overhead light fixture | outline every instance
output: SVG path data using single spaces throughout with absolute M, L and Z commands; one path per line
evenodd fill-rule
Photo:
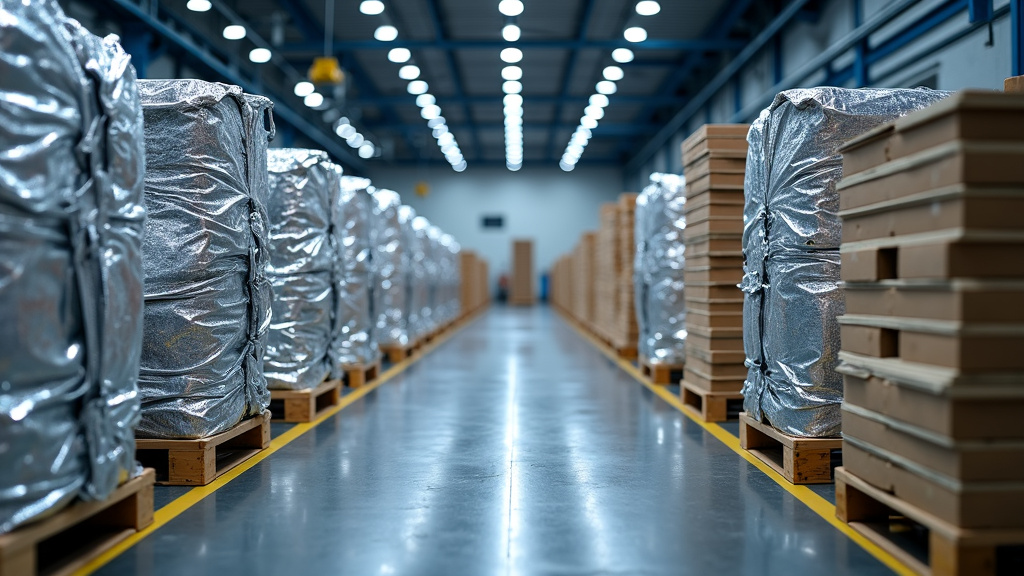
M 633 43 L 639 43 L 645 41 L 647 38 L 647 33 L 645 29 L 641 27 L 636 26 L 625 29 L 623 35 L 626 40 Z
M 661 8 L 659 3 L 654 0 L 643 0 L 638 2 L 635 9 L 638 14 L 644 16 L 650 16 L 659 13 Z
M 615 83 L 607 80 L 603 80 L 596 84 L 596 89 L 599 94 L 608 95 L 614 94 L 616 92 L 617 88 Z
M 304 104 L 311 108 L 316 108 L 322 105 L 324 101 L 324 97 L 318 93 L 314 92 L 304 97 Z
M 224 27 L 222 34 L 225 39 L 232 40 L 239 40 L 245 38 L 246 34 L 245 26 L 234 24 Z
M 305 81 L 301 81 L 295 84 L 294 90 L 294 94 L 299 97 L 303 98 L 311 94 L 315 91 L 315 86 L 311 82 Z
M 414 80 L 408 83 L 407 90 L 410 94 L 416 95 L 425 94 L 429 89 L 428 85 L 425 81 L 419 80 Z
M 388 25 L 380 25 L 374 32 L 374 38 L 379 41 L 387 42 L 394 41 L 398 36 L 398 31 L 394 26 Z
M 513 24 L 509 24 L 504 26 L 502 30 L 502 35 L 503 39 L 509 42 L 514 42 L 519 40 L 521 36 L 521 30 L 518 25 Z
M 385 7 L 383 2 L 379 0 L 363 0 L 360 4 L 359 9 L 361 13 L 369 15 L 376 15 L 380 14 L 384 11 Z
M 357 133 L 356 128 L 350 124 L 341 127 L 337 130 L 337 134 L 342 138 L 347 139 L 351 137 Z
M 357 132 L 346 138 L 346 142 L 353 148 L 357 148 L 364 144 L 365 138 L 359 133 Z
M 503 92 L 507 94 L 519 94 L 522 90 L 522 86 L 521 82 L 517 81 L 505 81 L 502 86 Z
M 609 100 L 607 96 L 603 94 L 593 94 L 589 99 L 589 105 L 594 106 L 606 107 L 609 103 Z
M 204 12 L 209 11 L 212 7 L 212 3 L 208 0 L 189 0 L 186 5 L 186 9 L 197 12 Z
M 510 47 L 502 50 L 500 54 L 501 61 L 511 64 L 514 64 L 520 62 L 523 56 L 521 49 Z
M 515 94 L 509 94 L 503 97 L 503 104 L 506 106 L 514 106 L 521 107 L 523 103 L 523 99 L 521 95 Z
M 420 73 L 420 69 L 414 65 L 406 65 L 401 67 L 398 73 L 399 77 L 404 80 L 413 80 L 419 77 Z
M 426 105 L 421 110 L 421 116 L 426 120 L 430 120 L 436 118 L 440 116 L 441 111 L 439 107 L 435 105 Z
M 259 47 L 260 48 L 255 48 L 250 51 L 249 56 L 250 61 L 254 63 L 265 63 L 270 61 L 272 57 L 271 51 L 265 48 Z
M 571 172 L 574 168 L 576 164 L 567 163 L 564 158 L 560 161 L 559 166 L 563 171 L 567 172 Z
M 446 132 L 437 137 L 437 141 L 440 147 L 454 142 L 454 137 L 451 133 L 446 131 Z
M 457 172 L 461 172 L 465 171 L 467 167 L 467 164 L 464 160 L 453 166 L 453 169 Z
M 435 104 L 436 100 L 434 96 L 430 94 L 421 94 L 416 97 L 416 103 L 420 108 L 427 106 Z
M 389 51 L 388 55 L 388 59 L 392 62 L 397 63 L 404 63 L 409 61 L 411 57 L 411 53 L 409 49 L 405 48 L 394 48 Z
M 506 165 L 509 170 L 514 172 L 520 170 L 522 166 L 521 162 L 519 163 L 513 163 L 507 162 Z
M 435 129 L 445 125 L 445 119 L 442 115 L 440 117 L 430 120 L 427 123 L 428 127 Z
M 613 60 L 618 63 L 629 63 L 634 59 L 634 55 L 633 51 L 627 48 L 618 48 L 613 50 L 611 55 Z
M 372 157 L 375 151 L 374 146 L 369 143 L 364 143 L 358 148 L 357 152 L 359 157 L 364 159 L 368 159 Z
M 504 80 L 521 80 L 522 76 L 522 69 L 518 66 L 513 65 L 509 65 L 502 68 L 501 75 Z
M 498 5 L 499 12 L 506 16 L 512 17 L 520 15 L 524 11 L 524 6 L 522 0 L 501 0 Z
M 603 76 L 606 80 L 613 81 L 618 81 L 624 77 L 624 73 L 621 67 L 615 66 L 609 66 L 603 69 Z
M 589 106 L 584 109 L 584 114 L 597 120 L 601 120 L 604 116 L 605 113 L 603 107 L 593 106 Z
M 581 120 L 580 125 L 591 130 L 595 129 L 598 125 L 598 121 L 595 119 L 588 116 L 584 116 Z

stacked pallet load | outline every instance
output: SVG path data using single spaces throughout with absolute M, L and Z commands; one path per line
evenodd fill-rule
M 617 203 L 603 203 L 600 207 L 600 223 L 595 240 L 594 275 L 594 325 L 597 336 L 607 344 L 611 345 L 616 301 L 616 284 L 618 264 L 617 237 Z
M 1002 549 L 1024 544 L 1024 431 L 1016 425 L 1024 409 L 1024 235 L 1020 214 L 1024 211 L 1024 94 L 965 92 L 869 132 L 847 144 L 843 151 L 844 178 L 838 187 L 843 228 L 841 254 L 847 313 L 840 318 L 842 347 L 840 355 L 845 397 L 842 412 L 844 466 L 836 471 L 837 515 L 888 549 L 894 545 L 869 527 L 896 514 L 928 530 L 927 567 L 913 560 L 914 568 L 945 574 L 996 574 L 1009 557 Z
M 480 294 L 482 288 L 479 283 L 479 279 L 476 272 L 478 257 L 476 253 L 470 250 L 463 250 L 460 254 L 460 307 L 459 318 L 463 319 L 471 315 L 476 309 L 476 304 L 479 300 Z
M 703 125 L 682 143 L 683 172 L 687 178 L 684 239 L 686 256 L 684 271 L 686 294 L 687 359 L 680 391 L 684 404 L 691 406 L 707 421 L 725 421 L 730 413 L 739 412 L 746 369 L 743 348 L 743 294 L 737 286 L 743 275 L 742 235 L 743 229 L 744 183 L 749 125 L 741 124 Z
M 594 332 L 595 299 L 594 282 L 595 259 L 597 232 L 586 232 L 581 238 L 574 254 L 573 287 L 573 309 L 576 320 L 590 332 Z
M 520 306 L 532 306 L 535 302 L 534 274 L 533 265 L 533 241 L 522 239 L 513 241 L 512 250 L 512 271 L 509 298 L 509 304 Z
M 637 193 L 624 193 L 619 196 L 616 223 L 617 243 L 612 249 L 618 253 L 616 259 L 618 266 L 614 279 L 615 287 L 615 299 L 612 326 L 611 342 L 619 357 L 629 360 L 637 359 L 637 346 L 639 335 L 636 313 L 633 274 L 634 261 L 636 249 L 635 238 L 635 221 Z

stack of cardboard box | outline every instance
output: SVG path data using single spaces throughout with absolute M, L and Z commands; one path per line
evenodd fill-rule
M 743 275 L 742 243 L 745 169 L 748 125 L 704 125 L 684 141 L 682 147 L 686 193 L 685 262 L 684 271 L 687 333 L 686 348 L 687 359 L 681 391 L 684 403 L 694 406 L 708 422 L 726 420 L 729 401 L 739 401 L 745 375 L 742 329 L 743 294 L 737 287 Z
M 635 232 L 635 212 L 638 193 L 622 193 L 619 198 L 616 216 L 617 237 L 616 244 L 612 249 L 616 251 L 619 267 L 614 278 L 616 299 L 614 315 L 612 321 L 612 329 L 611 342 L 620 357 L 627 359 L 635 359 L 637 355 L 638 337 L 638 329 L 634 296 L 634 281 L 633 276 L 636 247 L 634 238 Z
M 601 339 L 610 344 L 613 337 L 613 324 L 616 313 L 615 308 L 617 304 L 616 291 L 616 283 L 619 266 L 619 254 L 617 250 L 618 229 L 617 225 L 618 205 L 614 202 L 607 202 L 600 205 L 600 223 L 595 242 L 594 274 L 595 278 L 594 295 L 595 299 L 594 314 L 595 331 Z
M 533 242 L 529 240 L 514 240 L 512 250 L 512 276 L 510 285 L 509 304 L 529 306 L 535 304 L 535 297 L 533 263 Z
M 594 300 L 594 279 L 596 236 L 596 232 L 588 232 L 583 234 L 573 254 L 573 268 L 572 281 L 574 290 L 572 308 L 576 320 L 589 330 L 594 332 L 594 315 L 595 309 Z
M 894 509 L 931 529 L 932 561 L 952 554 L 956 573 L 978 573 L 980 558 L 994 562 L 996 544 L 1024 543 L 1024 429 L 1016 424 L 1024 411 L 1024 150 L 1024 95 L 965 92 L 862 135 L 844 147 L 844 179 L 839 183 L 840 213 L 843 220 L 842 271 L 846 295 L 846 314 L 840 318 L 842 343 L 840 372 L 844 375 L 843 446 L 844 467 L 835 473 L 841 519 L 867 521 L 864 498 Z M 1002 529 L 972 541 L 964 530 Z
M 478 256 L 472 251 L 463 249 L 460 253 L 461 289 L 460 295 L 461 301 L 461 317 L 465 317 L 473 313 L 476 309 L 479 303 L 482 288 L 479 284 L 479 279 L 477 270 L 478 264 Z
M 550 302 L 553 307 L 563 312 L 568 312 L 572 297 L 572 262 L 571 255 L 563 255 L 555 263 L 551 271 Z

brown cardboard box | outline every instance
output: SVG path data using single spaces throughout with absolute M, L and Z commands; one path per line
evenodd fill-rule
M 701 222 L 693 223 L 687 222 L 686 226 L 683 230 L 683 235 L 684 241 L 688 242 L 711 234 L 729 234 L 738 235 L 743 233 L 743 223 L 742 219 L 731 219 L 729 220 L 708 220 Z
M 686 323 L 688 330 L 695 327 L 704 328 L 742 328 L 743 324 L 743 319 L 742 308 L 737 312 L 710 312 L 688 308 L 687 310 Z
M 533 265 L 533 242 L 529 240 L 514 240 L 512 254 L 512 276 L 510 284 L 509 303 L 529 305 L 535 303 Z
M 720 352 L 736 352 L 743 353 L 744 349 L 742 333 L 738 334 L 734 333 L 725 336 L 711 337 L 691 332 L 687 336 L 686 345 L 688 350 L 702 350 Z
M 845 243 L 841 248 L 841 277 L 847 282 L 872 281 L 892 278 L 907 279 L 990 278 L 1024 278 L 1024 235 L 1016 232 L 976 234 L 962 230 L 917 237 L 897 237 L 857 243 Z
M 695 252 L 691 254 L 689 247 L 687 247 L 686 254 L 686 267 L 696 269 L 706 268 L 738 270 L 742 277 L 743 254 L 730 256 L 700 254 Z
M 1024 444 L 1017 440 L 999 441 L 957 441 L 866 409 L 851 405 L 844 405 L 842 413 L 842 435 L 875 446 L 879 446 L 920 466 L 946 476 L 966 481 L 1024 481 Z
M 695 160 L 692 164 L 685 166 L 684 174 L 687 179 L 697 179 L 712 173 L 729 174 L 744 174 L 746 163 L 745 158 L 719 158 L 706 155 Z
M 687 325 L 688 335 L 696 335 L 701 337 L 714 339 L 725 338 L 743 338 L 743 333 L 742 328 L 730 327 L 708 327 L 693 325 Z
M 745 142 L 747 134 L 749 130 L 749 125 L 745 124 L 704 124 L 698 128 L 682 142 L 681 151 L 686 151 L 694 149 L 702 145 L 711 148 L 716 147 L 707 145 L 708 141 L 713 141 L 725 139 L 738 139 Z
M 744 188 L 744 176 L 740 174 L 725 174 L 711 173 L 711 174 L 700 177 L 686 183 L 687 195 L 694 195 L 724 191 L 742 191 Z
M 686 249 L 685 253 L 688 259 L 691 255 L 699 255 L 724 256 L 728 257 L 733 256 L 742 256 L 742 235 L 733 233 L 718 233 L 714 234 L 694 237 L 685 240 Z
M 690 298 L 703 300 L 712 299 L 734 299 L 738 297 L 742 297 L 742 292 L 737 287 L 735 282 L 688 282 L 685 287 L 685 297 Z
M 687 223 L 698 222 L 711 219 L 743 219 L 743 205 L 739 204 L 706 204 L 702 206 L 692 206 L 688 203 L 686 206 L 686 215 Z
M 887 363 L 898 367 L 889 374 L 879 369 L 871 370 L 850 363 L 851 355 L 842 353 L 845 363 L 836 368 L 844 378 L 844 403 L 869 410 L 945 437 L 961 440 L 1008 438 L 1024 440 L 1024 427 L 1019 425 L 1020 417 L 1024 412 L 1024 393 L 1017 392 L 1015 396 L 1009 396 L 1024 383 L 1024 376 L 979 377 L 958 387 L 949 385 L 941 375 L 942 370 L 925 371 L 901 370 L 911 376 L 915 376 L 921 382 L 909 382 L 910 378 L 899 378 L 895 376 L 906 363 L 897 361 L 879 362 L 884 367 Z
M 700 360 L 706 363 L 717 364 L 736 364 L 743 367 L 744 373 L 746 372 L 746 368 L 743 364 L 745 360 L 745 355 L 742 351 L 720 350 L 712 350 L 706 349 L 696 346 L 691 346 L 691 342 L 688 339 L 686 353 L 688 362 L 694 359 Z M 742 349 L 742 341 L 740 338 L 740 346 Z
M 742 390 L 745 374 L 741 377 L 729 376 L 716 376 L 694 370 L 688 361 L 684 369 L 684 380 L 689 384 L 698 389 L 711 392 L 736 392 Z
M 893 123 L 888 123 L 876 127 L 852 139 L 840 148 L 843 161 L 843 176 L 848 177 L 881 165 L 891 160 L 889 153 L 890 139 L 895 130 Z
M 1020 215 L 1024 210 L 1024 189 L 996 191 L 956 187 L 940 194 L 928 194 L 917 197 L 907 197 L 887 203 L 883 209 L 860 209 L 841 211 L 842 222 L 842 239 L 844 243 L 949 230 L 965 230 L 975 233 L 994 231 L 1019 231 L 1023 228 Z
M 875 283 L 847 283 L 845 289 L 847 314 L 857 314 L 991 323 L 1024 322 L 1024 280 L 992 281 L 962 279 L 949 281 L 920 281 L 888 280 Z
M 698 311 L 706 313 L 741 313 L 743 308 L 743 300 L 741 295 L 739 298 L 717 299 L 700 299 L 690 298 L 687 293 L 685 296 L 685 304 L 688 311 Z
M 747 148 L 744 140 L 744 146 L 740 147 L 738 142 L 733 142 L 734 148 L 720 147 L 698 147 L 682 153 L 682 158 L 684 169 L 699 162 L 704 158 L 715 158 L 742 159 L 745 161 L 747 154 Z
M 843 350 L 859 354 L 880 358 L 895 357 L 899 356 L 898 345 L 898 331 L 871 326 L 842 325 L 840 331 Z
M 738 284 L 743 276 L 743 271 L 741 267 L 732 266 L 724 267 L 691 267 L 688 262 L 684 269 L 684 282 L 688 285 L 690 282 L 701 283 L 709 282 Z
M 739 206 L 742 214 L 742 207 L 745 203 L 744 191 L 738 189 L 730 190 L 715 190 L 699 193 L 695 193 L 690 189 L 688 189 L 684 211 L 688 213 L 709 205 L 715 206 L 722 205 Z
M 694 372 L 698 374 L 704 374 L 714 377 L 719 377 L 731 380 L 742 380 L 746 378 L 747 374 L 747 368 L 741 363 L 726 363 L 705 361 L 702 357 L 692 356 L 688 347 L 687 354 L 687 366 Z

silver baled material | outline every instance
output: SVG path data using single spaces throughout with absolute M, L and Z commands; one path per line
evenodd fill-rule
M 378 189 L 373 192 L 374 203 L 373 208 L 374 224 L 371 229 L 376 280 L 373 296 L 375 327 L 380 345 L 406 347 L 412 342 L 409 323 L 409 278 L 410 258 L 406 235 L 411 213 L 402 206 L 400 195 L 390 190 Z
M 270 149 L 268 154 L 269 200 L 267 207 L 270 229 L 270 262 L 267 270 L 273 289 L 272 319 L 269 329 L 264 365 L 268 389 L 304 389 L 317 387 L 337 365 L 332 348 L 336 292 L 333 284 L 336 252 L 332 237 L 332 201 L 336 193 L 337 180 L 325 152 L 305 149 Z
M 149 210 L 144 246 L 145 294 L 145 329 L 140 384 L 144 410 L 138 436 L 162 438 L 198 438 L 225 431 L 244 418 L 260 413 L 270 403 L 263 363 L 271 312 L 271 287 L 265 271 L 270 261 L 266 208 L 267 192 L 267 147 L 274 130 L 269 99 L 243 94 L 239 87 L 194 80 L 140 81 L 148 161 L 144 196 Z
M 679 175 L 655 173 L 650 176 L 650 184 L 638 195 L 634 224 L 636 248 L 634 267 L 634 289 L 639 336 L 638 355 L 651 365 L 681 365 L 685 362 L 686 320 L 683 270 L 685 263 L 685 250 L 682 231 L 685 227 L 685 178 Z
M 422 339 L 430 330 L 430 266 L 429 262 L 430 248 L 428 233 L 430 223 L 425 217 L 417 216 L 414 209 L 408 206 L 402 206 L 402 211 L 405 217 L 403 227 L 410 256 L 409 279 L 408 283 L 410 311 L 409 316 L 409 324 L 412 340 L 416 341 Z
M 142 198 L 142 120 L 134 70 L 115 36 L 99 39 L 65 16 L 55 1 L 0 4 L 0 31 L 4 55 L 0 62 L 0 138 L 4 152 L 0 157 L 0 314 L 0 365 L 4 366 L 0 392 L 0 534 L 59 509 L 76 498 L 103 499 L 136 470 L 134 432 L 140 414 L 137 387 L 141 332 L 142 287 L 141 236 L 145 214 Z
M 375 292 L 380 289 L 376 286 L 376 254 L 373 230 L 376 220 L 374 213 L 375 200 L 370 191 L 370 181 L 365 178 L 342 176 L 337 189 L 336 198 L 333 202 L 333 231 L 336 241 L 336 281 L 335 288 L 338 292 L 337 332 L 333 343 L 338 364 L 345 366 L 368 366 L 378 361 L 381 356 L 375 328 L 374 310 Z
M 918 89 L 849 89 L 824 87 L 781 92 L 752 125 L 748 135 L 743 242 L 744 274 L 740 287 L 744 292 L 744 342 L 748 375 L 743 387 L 745 412 L 791 435 L 813 437 L 836 436 L 841 430 L 840 406 L 843 394 L 842 377 L 834 372 L 840 346 L 838 318 L 846 305 L 840 285 L 840 259 L 841 223 L 838 216 L 839 198 L 835 188 L 842 175 L 842 159 L 837 150 L 846 141 L 878 125 L 945 98 L 949 93 Z

